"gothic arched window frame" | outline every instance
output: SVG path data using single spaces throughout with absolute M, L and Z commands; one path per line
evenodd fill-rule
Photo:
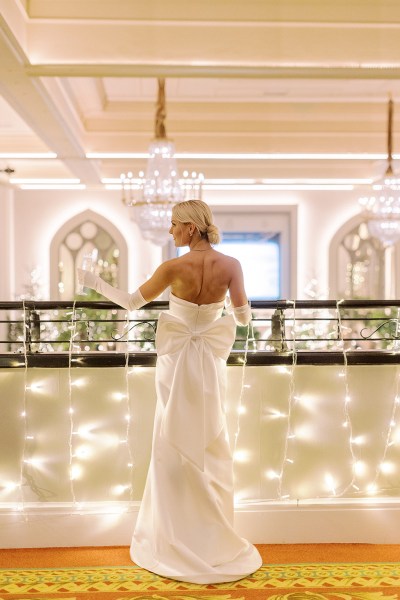
M 128 250 L 126 242 L 123 236 L 111 221 L 99 214 L 89 209 L 76 215 L 63 224 L 58 230 L 53 237 L 50 246 L 50 298 L 55 299 L 61 299 L 59 289 L 59 262 L 60 248 L 69 233 L 75 230 L 86 223 L 92 223 L 106 232 L 113 240 L 119 251 L 118 264 L 118 286 L 126 290 L 128 286 Z M 72 275 L 75 283 L 76 272 L 75 271 Z M 69 300 L 71 298 L 64 298 Z

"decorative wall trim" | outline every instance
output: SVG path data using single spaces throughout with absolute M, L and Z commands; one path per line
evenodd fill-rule
M 244 537 L 257 544 L 336 543 L 400 544 L 400 498 L 388 501 L 358 502 L 343 502 L 287 504 L 271 503 L 246 503 L 236 507 L 235 514 L 236 530 Z M 1 548 L 25 548 L 129 545 L 139 507 L 139 501 L 129 505 L 117 502 L 112 509 L 104 503 L 94 503 L 78 510 L 69 504 L 35 505 L 26 506 L 23 513 L 5 507 L 0 512 Z

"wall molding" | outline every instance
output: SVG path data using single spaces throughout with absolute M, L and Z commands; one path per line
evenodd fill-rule
M 312 503 L 244 503 L 235 507 L 235 524 L 239 534 L 257 544 L 346 543 L 400 544 L 400 498 L 361 502 L 335 501 Z M 74 547 L 85 546 L 129 546 L 140 503 L 87 503 L 83 508 L 69 503 L 60 503 L 41 505 L 37 503 L 24 506 L 23 510 L 15 510 L 15 506 L 3 504 L 0 513 L 0 548 Z

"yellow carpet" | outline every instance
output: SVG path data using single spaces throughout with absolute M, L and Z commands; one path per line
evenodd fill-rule
M 382 544 L 330 544 L 285 544 L 257 545 L 264 562 L 268 564 L 312 563 L 317 562 L 400 562 L 400 545 Z M 115 546 L 107 547 L 42 548 L 14 549 L 0 550 L 0 568 L 9 567 L 57 567 L 90 566 L 132 566 L 129 554 L 129 546 Z
M 400 562 L 395 561 L 399 554 L 399 546 L 383 546 L 351 544 L 259 546 L 265 563 L 262 568 L 251 576 L 234 583 L 207 585 L 186 584 L 160 577 L 137 567 L 130 562 L 128 548 L 81 548 L 0 550 L 0 600 L 21 600 L 25 599 L 48 600 L 141 600 L 145 598 L 151 600 L 355 600 L 397 600 L 400 596 Z

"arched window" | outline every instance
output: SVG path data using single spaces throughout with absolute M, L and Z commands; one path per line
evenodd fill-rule
M 113 285 L 125 288 L 127 287 L 127 247 L 124 238 L 113 224 L 103 217 L 92 211 L 88 210 L 71 219 L 61 227 L 55 235 L 51 244 L 50 287 L 52 299 L 72 299 L 76 294 L 76 269 L 82 265 L 83 256 L 96 248 L 98 254 L 97 259 L 96 272 Z
M 330 294 L 331 298 L 388 299 L 395 297 L 396 291 L 395 262 L 399 260 L 394 247 L 385 248 L 381 242 L 370 234 L 367 223 L 361 214 L 347 221 L 338 231 L 332 240 L 330 247 L 330 266 L 329 270 Z

